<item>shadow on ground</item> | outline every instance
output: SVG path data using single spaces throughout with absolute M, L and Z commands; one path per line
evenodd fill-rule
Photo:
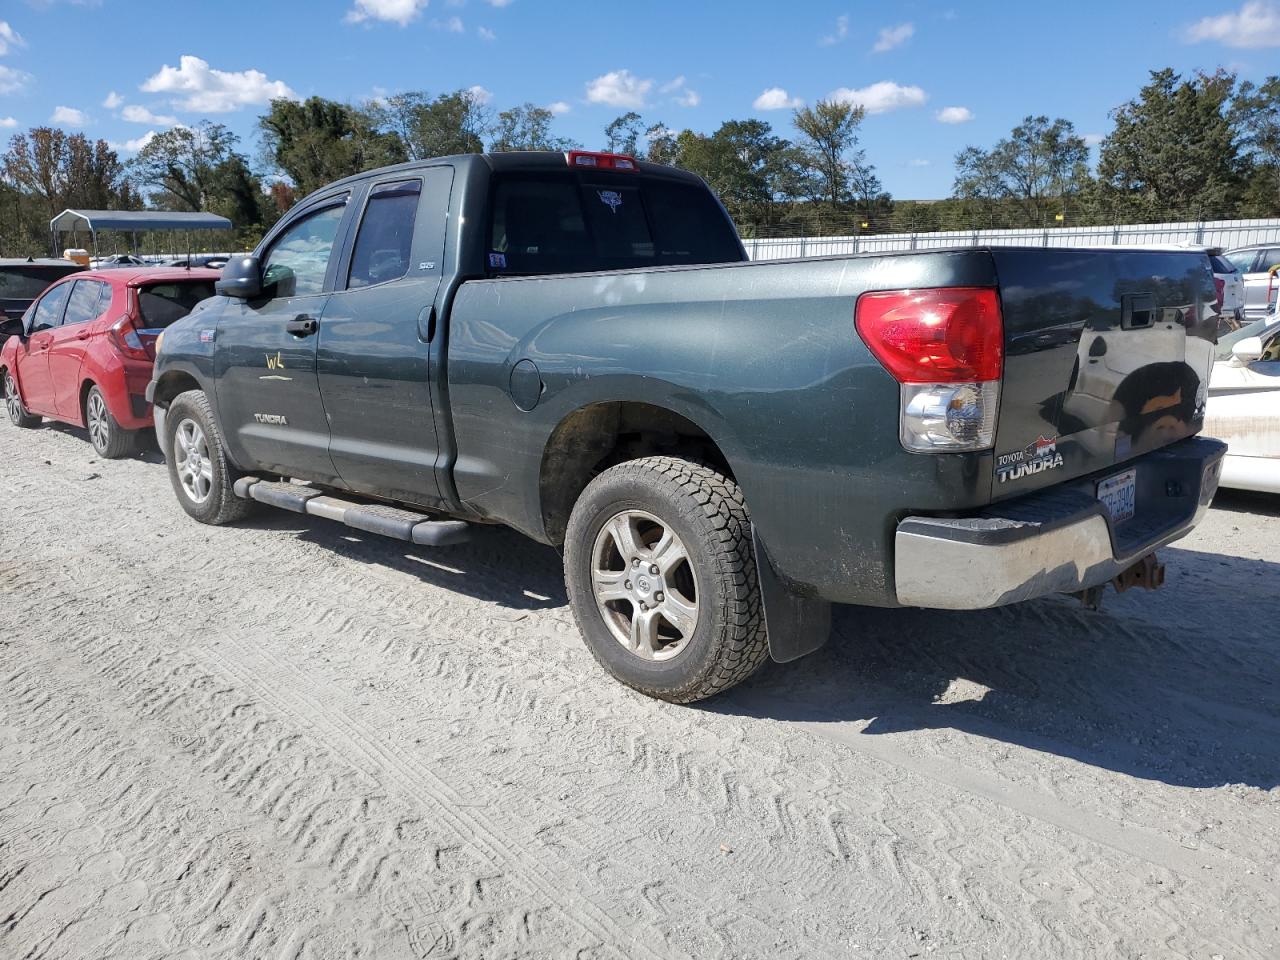
M 821 722 L 861 721 L 863 736 L 944 727 L 1148 779 L 1197 788 L 1242 783 L 1266 789 L 1280 785 L 1280 637 L 1274 612 L 1280 596 L 1280 564 L 1185 550 L 1169 550 L 1171 580 L 1163 591 L 1112 596 L 1101 611 L 1091 612 L 1069 599 L 1050 598 L 990 611 L 966 612 L 837 608 L 832 641 L 818 653 L 789 665 L 769 665 L 743 686 L 705 704 L 707 710 L 782 720 Z

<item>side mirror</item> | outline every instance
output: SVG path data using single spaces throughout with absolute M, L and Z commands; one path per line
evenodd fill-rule
M 230 259 L 223 269 L 221 277 L 215 284 L 215 292 L 220 295 L 245 299 L 252 299 L 260 297 L 263 291 L 260 260 L 256 257 L 251 256 Z
M 1232 345 L 1232 357 L 1238 364 L 1245 364 L 1259 360 L 1265 351 L 1261 337 L 1254 336 L 1241 339 Z
M 0 337 L 9 337 L 13 336 L 22 337 L 25 335 L 25 331 L 22 319 L 0 315 L 4 319 L 0 319 Z

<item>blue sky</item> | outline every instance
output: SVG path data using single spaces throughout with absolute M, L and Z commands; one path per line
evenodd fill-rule
M 139 0 L 0 0 L 0 136 L 50 121 L 129 149 L 153 130 L 209 118 L 229 125 L 256 154 L 255 119 L 272 95 L 362 100 L 406 89 L 482 88 L 495 111 L 527 100 L 557 110 L 556 132 L 597 148 L 608 120 L 629 109 L 674 128 L 711 131 L 724 119 L 757 116 L 791 137 L 789 103 L 842 95 L 868 106 L 862 143 L 889 191 L 903 199 L 941 197 L 950 193 L 953 155 L 968 144 L 989 145 L 1030 112 L 1066 117 L 1084 134 L 1106 134 L 1110 110 L 1135 94 L 1150 70 L 1172 65 L 1183 71 L 1227 67 L 1254 81 L 1280 71 L 1280 0 L 1079 0 L 1073 4 L 946 0 L 890 3 L 660 0 L 265 0 L 256 4 Z

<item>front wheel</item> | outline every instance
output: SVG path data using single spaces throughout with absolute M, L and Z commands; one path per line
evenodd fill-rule
M 182 508 L 194 519 L 212 525 L 224 525 L 243 518 L 251 512 L 252 502 L 236 497 L 233 490 L 234 481 L 239 475 L 229 461 L 219 429 L 205 394 L 198 389 L 179 394 L 170 404 L 165 420 L 166 445 L 168 450 L 167 465 L 172 485 Z
M 105 459 L 119 459 L 133 452 L 136 448 L 137 437 L 135 433 L 124 429 L 109 411 L 102 393 L 97 385 L 92 385 L 85 398 L 84 410 L 85 422 L 92 445 L 97 453 Z
M 566 585 L 576 621 L 593 656 L 617 679 L 649 696 L 686 704 L 722 692 L 750 676 L 767 657 L 768 647 L 749 517 L 742 494 L 735 481 L 706 466 L 673 457 L 651 457 L 616 465 L 594 479 L 579 498 L 569 519 L 565 547 Z
M 4 397 L 7 413 L 12 423 L 19 428 L 28 429 L 34 428 L 40 425 L 42 421 L 41 416 L 29 414 L 24 406 L 16 384 L 10 371 L 6 370 L 3 377 Z

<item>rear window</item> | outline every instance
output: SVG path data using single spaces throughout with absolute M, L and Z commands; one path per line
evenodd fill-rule
M 734 228 L 710 193 L 701 187 L 630 176 L 579 175 L 569 173 L 544 175 L 507 175 L 495 177 L 486 268 L 490 276 L 568 273 L 667 265 L 738 262 L 744 258 Z
M 138 292 L 139 309 L 145 330 L 162 330 L 190 313 L 199 302 L 214 296 L 214 284 L 212 280 L 168 282 L 151 284 L 140 288 Z
M 1210 256 L 1212 268 L 1215 273 L 1226 274 L 1239 272 L 1231 262 L 1220 256 Z
M 42 267 L 36 266 L 0 267 L 0 299 L 32 300 L 39 296 L 50 284 L 73 272 L 77 272 L 77 268 Z

